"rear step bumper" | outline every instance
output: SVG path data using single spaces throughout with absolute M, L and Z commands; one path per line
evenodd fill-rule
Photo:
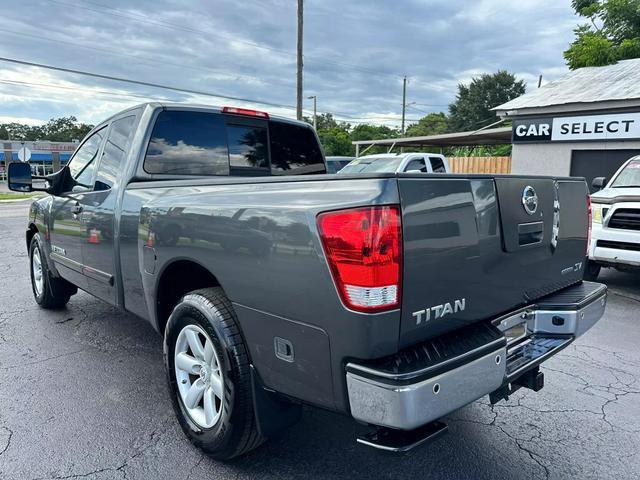
M 589 282 L 583 282 L 542 299 L 534 304 L 494 320 L 491 325 L 469 327 L 469 335 L 450 335 L 403 352 L 392 358 L 369 363 L 347 363 L 346 376 L 351 413 L 356 420 L 375 426 L 405 431 L 413 444 L 422 443 L 416 441 L 414 431 L 492 392 L 492 400 L 506 397 L 514 390 L 510 385 L 525 386 L 537 390 L 542 387 L 542 375 L 536 370 L 540 364 L 560 351 L 594 325 L 604 314 L 607 292 L 605 285 Z M 400 450 L 396 434 L 393 446 L 358 439 L 363 443 L 389 450 Z M 457 348 L 464 337 L 466 345 L 463 351 Z M 477 338 L 482 344 L 474 344 L 470 337 Z M 446 355 L 447 351 L 454 351 L 456 356 Z M 520 331 L 521 335 L 513 334 L 513 330 Z M 412 368 L 406 368 L 407 362 L 411 363 Z

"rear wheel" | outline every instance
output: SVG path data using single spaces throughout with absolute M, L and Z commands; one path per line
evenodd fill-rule
M 241 335 L 232 306 L 221 288 L 209 288 L 193 291 L 184 296 L 174 309 L 165 328 L 164 353 L 165 365 L 173 406 L 183 431 L 193 443 L 217 459 L 227 460 L 245 453 L 259 446 L 264 440 L 258 429 L 253 400 L 250 367 L 247 348 Z
M 34 297 L 38 305 L 46 309 L 54 309 L 64 307 L 68 302 L 71 296 L 77 292 L 77 288 L 62 278 L 54 277 L 48 268 L 43 251 L 43 244 L 39 233 L 35 233 L 31 241 L 29 254 L 31 281 Z
M 584 274 L 584 280 L 591 281 L 595 281 L 599 275 L 601 270 L 601 266 L 594 261 L 588 260 L 587 263 Z

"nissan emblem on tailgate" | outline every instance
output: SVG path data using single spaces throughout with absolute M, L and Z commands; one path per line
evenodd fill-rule
M 522 198 L 522 203 L 525 210 L 529 215 L 533 215 L 537 211 L 538 203 L 538 198 L 536 192 L 532 186 L 526 186 L 523 191 Z

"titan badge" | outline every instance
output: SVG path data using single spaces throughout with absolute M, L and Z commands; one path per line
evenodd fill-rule
M 453 300 L 453 304 L 449 302 L 420 310 L 412 313 L 412 315 L 416 320 L 416 325 L 419 325 L 424 322 L 427 322 L 432 319 L 436 319 L 465 310 L 466 306 L 466 298 Z

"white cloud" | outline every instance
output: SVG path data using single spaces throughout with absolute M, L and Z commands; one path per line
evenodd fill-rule
M 431 106 L 427 110 L 443 110 L 455 98 L 458 82 L 468 82 L 473 76 L 502 69 L 514 72 L 533 89 L 541 72 L 547 82 L 566 72 L 562 52 L 571 40 L 576 20 L 569 5 L 561 2 L 490 0 L 406 0 L 401 3 L 381 0 L 308 0 L 305 5 L 305 94 L 318 96 L 318 110 L 337 112 L 337 118 L 364 117 L 383 123 L 397 124 L 401 108 L 401 75 L 409 75 L 408 100 Z M 135 3 L 119 0 L 100 5 L 79 0 L 71 0 L 78 8 L 66 8 L 58 3 L 39 0 L 23 0 L 2 11 L 0 56 L 69 67 L 151 82 L 293 106 L 295 102 L 295 3 L 288 0 L 265 0 L 257 3 L 222 0 L 194 4 L 178 0 L 141 0 Z M 4 118 L 46 119 L 62 115 L 75 115 L 82 121 L 94 123 L 124 107 L 155 98 L 211 104 L 239 104 L 225 99 L 179 93 L 33 68 L 17 67 L 0 62 L 0 99 Z M 251 107 L 293 117 L 294 110 L 247 103 Z M 57 88 L 9 84 L 5 81 L 50 84 Z M 47 28 L 33 28 L 47 18 Z M 305 110 L 312 104 L 305 99 Z

